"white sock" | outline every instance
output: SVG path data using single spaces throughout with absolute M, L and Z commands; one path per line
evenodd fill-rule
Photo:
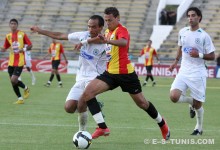
M 18 100 L 23 100 L 23 98 L 21 97 L 19 97 Z
M 79 113 L 78 115 L 79 129 L 79 131 L 86 131 L 87 124 L 88 118 L 88 112 L 86 111 L 87 112 Z
M 35 80 L 35 78 L 34 74 L 32 70 L 30 70 L 30 74 L 33 80 L 34 78 Z
M 19 76 L 18 80 L 21 81 L 21 76 Z
M 160 123 L 162 121 L 162 117 L 159 113 L 158 111 L 158 115 L 156 119 L 155 119 L 157 123 Z
M 193 105 L 193 98 L 191 97 L 189 97 L 181 95 L 178 101 L 178 103 L 190 103 L 188 104 Z
M 204 110 L 202 106 L 201 108 L 197 109 L 195 109 L 196 115 L 196 119 L 197 123 L 195 127 L 195 129 L 199 129 L 197 130 L 202 131 L 203 119 L 204 114 Z
M 105 122 L 102 114 L 101 111 L 100 112 L 94 115 L 93 116 L 94 119 L 97 124 Z

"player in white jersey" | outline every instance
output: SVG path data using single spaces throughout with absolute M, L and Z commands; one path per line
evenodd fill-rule
M 66 99 L 65 108 L 66 112 L 70 113 L 74 113 L 77 109 L 77 107 L 78 101 L 84 90 L 90 81 L 94 79 L 99 74 L 103 73 L 106 67 L 106 54 L 105 52 L 108 48 L 106 44 L 89 44 L 87 43 L 87 39 L 93 38 L 98 36 L 101 32 L 104 26 L 104 20 L 101 16 L 97 15 L 92 15 L 94 16 L 91 16 L 88 22 L 88 31 L 79 32 L 75 32 L 70 34 L 65 34 L 58 32 L 54 32 L 43 30 L 37 27 L 38 26 L 34 26 L 30 29 L 34 32 L 38 32 L 40 34 L 48 36 L 55 39 L 63 40 L 67 40 L 77 45 L 78 49 L 80 49 L 79 62 L 79 64 L 76 78 L 76 82 L 71 89 Z M 79 123 L 79 130 L 86 130 L 87 121 L 88 115 L 86 102 L 84 106 L 84 108 L 79 109 L 79 115 L 78 119 Z
M 31 76 L 32 80 L 32 85 L 35 85 L 36 81 L 35 75 L 34 74 L 31 68 L 32 67 L 31 58 L 31 51 L 24 51 L 25 57 L 26 67 Z M 28 45 L 25 45 L 25 49 L 26 47 Z
M 197 122 L 193 132 L 191 135 L 202 135 L 203 131 L 202 129 L 203 125 L 203 118 L 204 110 L 202 105 L 205 101 L 206 82 L 207 74 L 205 63 L 206 60 L 215 60 L 215 48 L 212 41 L 210 37 L 204 30 L 199 27 L 199 24 L 202 19 L 202 14 L 200 10 L 196 7 L 191 7 L 187 10 L 186 14 L 189 23 L 189 27 L 184 27 L 179 31 L 178 44 L 179 48 L 178 49 L 176 58 L 174 62 L 170 67 L 171 72 L 176 66 L 180 58 L 182 58 L 181 65 L 179 72 L 171 86 L 170 95 L 170 99 L 175 103 L 189 103 L 190 107 L 190 118 L 194 118 L 196 114 L 196 120 Z M 187 97 L 186 94 L 187 89 L 191 90 L 190 91 L 190 97 Z

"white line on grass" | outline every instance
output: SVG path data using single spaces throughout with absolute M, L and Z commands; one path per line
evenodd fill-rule
M 0 123 L 0 125 L 4 125 L 19 126 L 38 126 L 53 127 L 78 127 L 78 125 L 72 125 L 56 124 L 33 124 L 17 123 Z M 112 126 L 109 128 L 118 129 L 133 129 L 148 130 L 158 130 L 158 128 L 153 128 L 137 127 L 139 128 L 135 127 L 131 127 L 127 126 L 126 127 L 124 126 L 120 127 L 116 126 Z M 208 132 L 206 131 L 211 132 L 220 132 L 220 130 L 215 129 L 211 130 L 206 129 L 205 131 Z M 181 129 L 175 128 L 177 129 L 173 129 L 171 130 L 180 131 L 187 131 L 190 129 Z M 97 126 L 88 126 L 88 128 L 94 128 Z

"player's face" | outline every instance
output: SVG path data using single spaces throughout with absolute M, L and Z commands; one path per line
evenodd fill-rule
M 191 27 L 194 27 L 198 25 L 201 18 L 200 15 L 199 17 L 195 11 L 189 11 L 187 16 L 189 24 Z
M 116 18 L 111 14 L 107 15 L 106 13 L 104 16 L 104 19 L 107 25 L 108 29 L 112 31 L 115 30 L 115 29 L 118 25 L 119 17 L 116 17 Z
M 92 38 L 98 36 L 98 34 L 100 34 L 103 28 L 104 27 L 100 27 L 99 24 L 99 20 L 97 19 L 90 19 L 88 22 L 88 31 L 89 31 Z
M 12 21 L 9 23 L 9 27 L 10 27 L 12 31 L 16 31 L 18 26 L 18 24 L 16 22 Z

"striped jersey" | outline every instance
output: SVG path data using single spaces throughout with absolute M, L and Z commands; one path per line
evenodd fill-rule
M 9 59 L 8 66 L 19 67 L 24 66 L 25 62 L 25 59 L 24 52 L 19 52 L 19 50 L 23 49 L 25 44 L 29 45 L 33 45 L 32 44 L 27 35 L 22 31 L 17 30 L 16 32 L 7 34 L 5 40 L 3 48 L 8 49 L 10 47 Z
M 153 64 L 153 58 L 156 54 L 157 56 L 157 53 L 155 49 L 151 47 L 145 47 L 141 50 L 140 55 L 144 55 L 145 59 L 145 61 L 144 65 L 147 66 L 152 66 Z
M 61 60 L 61 54 L 65 52 L 64 51 L 62 44 L 58 42 L 54 43 L 51 43 L 48 51 L 51 55 L 51 60 Z
M 127 29 L 123 26 L 120 23 L 117 28 L 114 31 L 110 31 L 108 28 L 105 32 L 105 36 L 110 40 L 117 40 L 122 38 L 127 40 L 128 41 L 126 46 L 122 47 L 123 46 L 117 46 L 108 44 L 109 48 L 106 52 L 107 58 L 108 58 L 107 67 L 107 72 L 111 73 L 112 74 L 128 74 L 134 72 L 134 68 L 131 63 L 128 56 L 129 46 L 130 40 L 130 36 Z

